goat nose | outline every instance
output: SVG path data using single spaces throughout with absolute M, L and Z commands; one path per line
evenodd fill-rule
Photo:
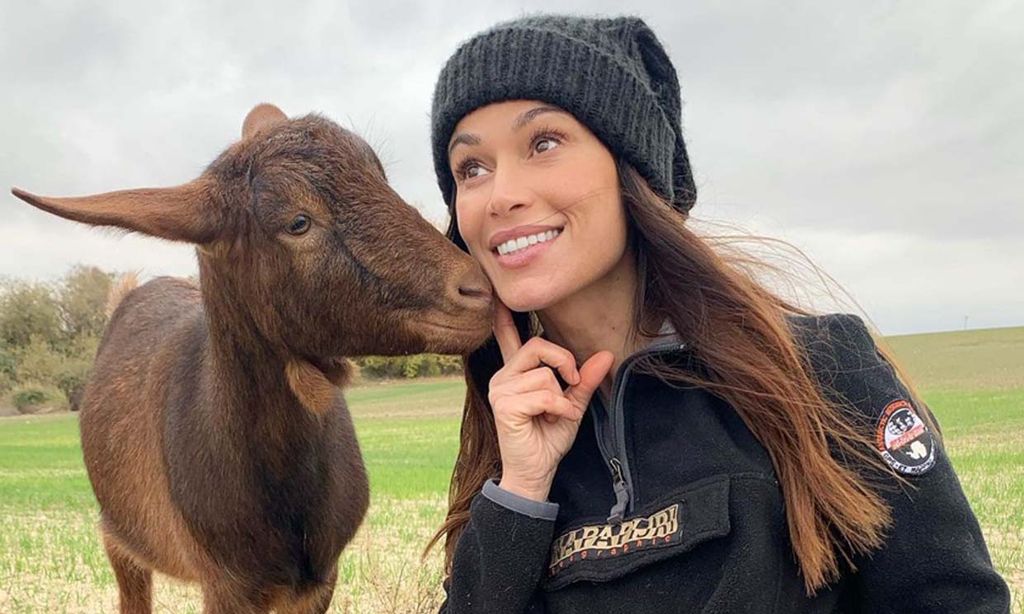
M 492 299 L 492 292 L 490 283 L 478 266 L 473 266 L 464 274 L 457 278 L 454 289 L 450 294 L 458 306 L 464 309 L 479 310 L 485 310 L 490 308 Z

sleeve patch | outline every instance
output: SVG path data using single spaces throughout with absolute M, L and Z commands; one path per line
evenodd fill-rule
M 876 448 L 890 466 L 900 473 L 908 475 L 919 475 L 928 471 L 935 463 L 935 444 L 931 432 L 907 399 L 900 399 L 890 403 L 886 406 L 878 420 L 875 437 Z

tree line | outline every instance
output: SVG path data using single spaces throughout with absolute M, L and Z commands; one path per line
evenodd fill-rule
M 22 413 L 67 409 L 76 410 L 107 320 L 107 297 L 118 275 L 93 266 L 76 265 L 56 281 L 30 281 L 13 278 L 0 278 L 0 405 L 12 406 Z M 399 357 L 364 356 L 351 359 L 356 367 L 356 379 L 412 378 L 462 373 L 461 357 L 432 354 L 419 354 Z

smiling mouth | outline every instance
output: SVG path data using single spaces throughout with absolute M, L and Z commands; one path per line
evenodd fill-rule
M 559 228 L 511 239 L 495 247 L 491 252 L 503 256 L 513 255 L 534 245 L 545 243 L 552 241 L 560 235 L 564 229 L 564 227 Z

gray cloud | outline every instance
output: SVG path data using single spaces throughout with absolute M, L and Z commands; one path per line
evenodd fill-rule
M 953 328 L 970 312 L 972 326 L 1019 325 L 1024 318 L 1024 211 L 1021 186 L 1024 86 L 1024 6 L 1013 1 L 982 2 L 905 3 L 889 2 L 710 3 L 638 2 L 627 9 L 646 18 L 663 40 L 679 70 L 685 103 L 684 126 L 701 193 L 696 216 L 735 221 L 754 231 L 783 237 L 808 251 L 864 304 L 882 329 L 890 332 Z M 435 222 L 445 219 L 430 162 L 428 113 L 434 78 L 454 46 L 478 30 L 526 11 L 551 10 L 591 14 L 623 12 L 620 2 L 520 3 L 307 2 L 284 9 L 272 2 L 187 2 L 159 4 L 71 3 L 58 8 L 6 2 L 0 10 L 0 80 L 7 86 L 0 102 L 0 183 L 51 194 L 81 194 L 142 185 L 169 185 L 189 180 L 236 137 L 245 113 L 256 101 L 271 100 L 294 116 L 317 110 L 358 131 L 377 149 L 397 190 Z M 0 275 L 55 277 L 76 261 L 155 274 L 190 274 L 195 267 L 190 247 L 90 230 L 36 211 L 9 196 L 2 196 Z

